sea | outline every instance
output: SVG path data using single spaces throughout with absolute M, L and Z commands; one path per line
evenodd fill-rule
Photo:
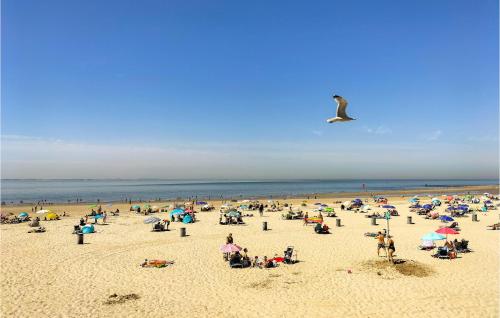
M 430 180 L 420 179 L 377 179 L 363 180 L 359 179 L 345 180 L 172 180 L 150 179 L 23 179 L 1 179 L 1 198 L 2 204 L 34 203 L 40 202 L 63 203 L 86 202 L 104 202 L 165 200 L 176 199 L 202 200 L 266 198 L 331 193 L 354 192 L 362 192 L 377 193 L 378 191 L 416 189 L 428 187 L 454 187 L 478 185 L 498 185 L 499 181 L 495 179 L 434 179 Z

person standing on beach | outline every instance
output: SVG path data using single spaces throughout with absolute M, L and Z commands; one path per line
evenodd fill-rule
M 262 203 L 259 205 L 259 212 L 261 218 L 263 215 L 263 213 L 264 207 Z
M 377 242 L 378 240 L 377 249 L 377 255 L 380 256 L 380 249 L 384 249 L 384 250 L 387 256 L 387 251 L 385 245 L 385 237 L 379 230 L 377 237 L 376 235 Z
M 226 239 L 226 244 L 233 244 L 233 240 L 232 233 L 229 233 L 229 234 Z
M 388 249 L 387 247 L 388 253 L 388 259 L 389 261 L 394 263 L 393 255 L 395 251 L 395 247 L 394 242 L 391 237 L 389 237 L 387 242 L 388 244 Z

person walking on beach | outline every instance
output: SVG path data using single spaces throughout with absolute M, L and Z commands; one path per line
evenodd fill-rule
M 395 251 L 395 247 L 393 239 L 390 237 L 389 237 L 387 242 L 388 244 L 388 249 L 387 247 L 388 253 L 388 259 L 389 261 L 394 263 L 393 255 Z
M 261 218 L 263 215 L 263 213 L 264 207 L 262 203 L 259 205 L 259 214 Z
M 378 243 L 377 246 L 377 255 L 380 256 L 380 249 L 384 249 L 387 257 L 387 251 L 385 245 L 385 236 L 379 231 L 377 236 L 376 237 Z

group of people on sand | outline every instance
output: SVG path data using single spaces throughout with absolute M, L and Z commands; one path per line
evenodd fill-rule
M 376 236 L 375 239 L 377 239 L 377 255 L 380 256 L 380 251 L 382 248 L 385 252 L 389 262 L 394 262 L 393 256 L 394 256 L 395 249 L 395 245 L 394 241 L 391 236 L 386 237 L 386 233 L 383 234 L 383 233 L 379 231 Z
M 252 259 L 248 254 L 248 248 L 243 248 L 241 254 L 238 250 L 232 253 L 226 253 L 224 256 L 224 260 L 229 262 L 230 267 L 234 268 L 235 267 L 247 268 L 251 267 L 256 268 L 270 268 L 277 267 L 280 259 L 276 253 L 273 259 L 269 259 L 266 255 L 262 258 L 255 256 Z M 229 234 L 226 238 L 226 244 L 233 244 L 234 240 L 231 232 Z

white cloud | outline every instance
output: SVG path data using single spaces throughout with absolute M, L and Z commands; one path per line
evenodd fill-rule
M 391 134 L 392 133 L 392 129 L 382 125 L 381 125 L 373 129 L 369 127 L 364 127 L 365 132 L 372 134 L 379 135 Z
M 424 138 L 429 141 L 433 141 L 437 140 L 441 137 L 442 133 L 442 131 L 440 130 L 436 130 L 429 133 L 425 134 L 424 133 Z

